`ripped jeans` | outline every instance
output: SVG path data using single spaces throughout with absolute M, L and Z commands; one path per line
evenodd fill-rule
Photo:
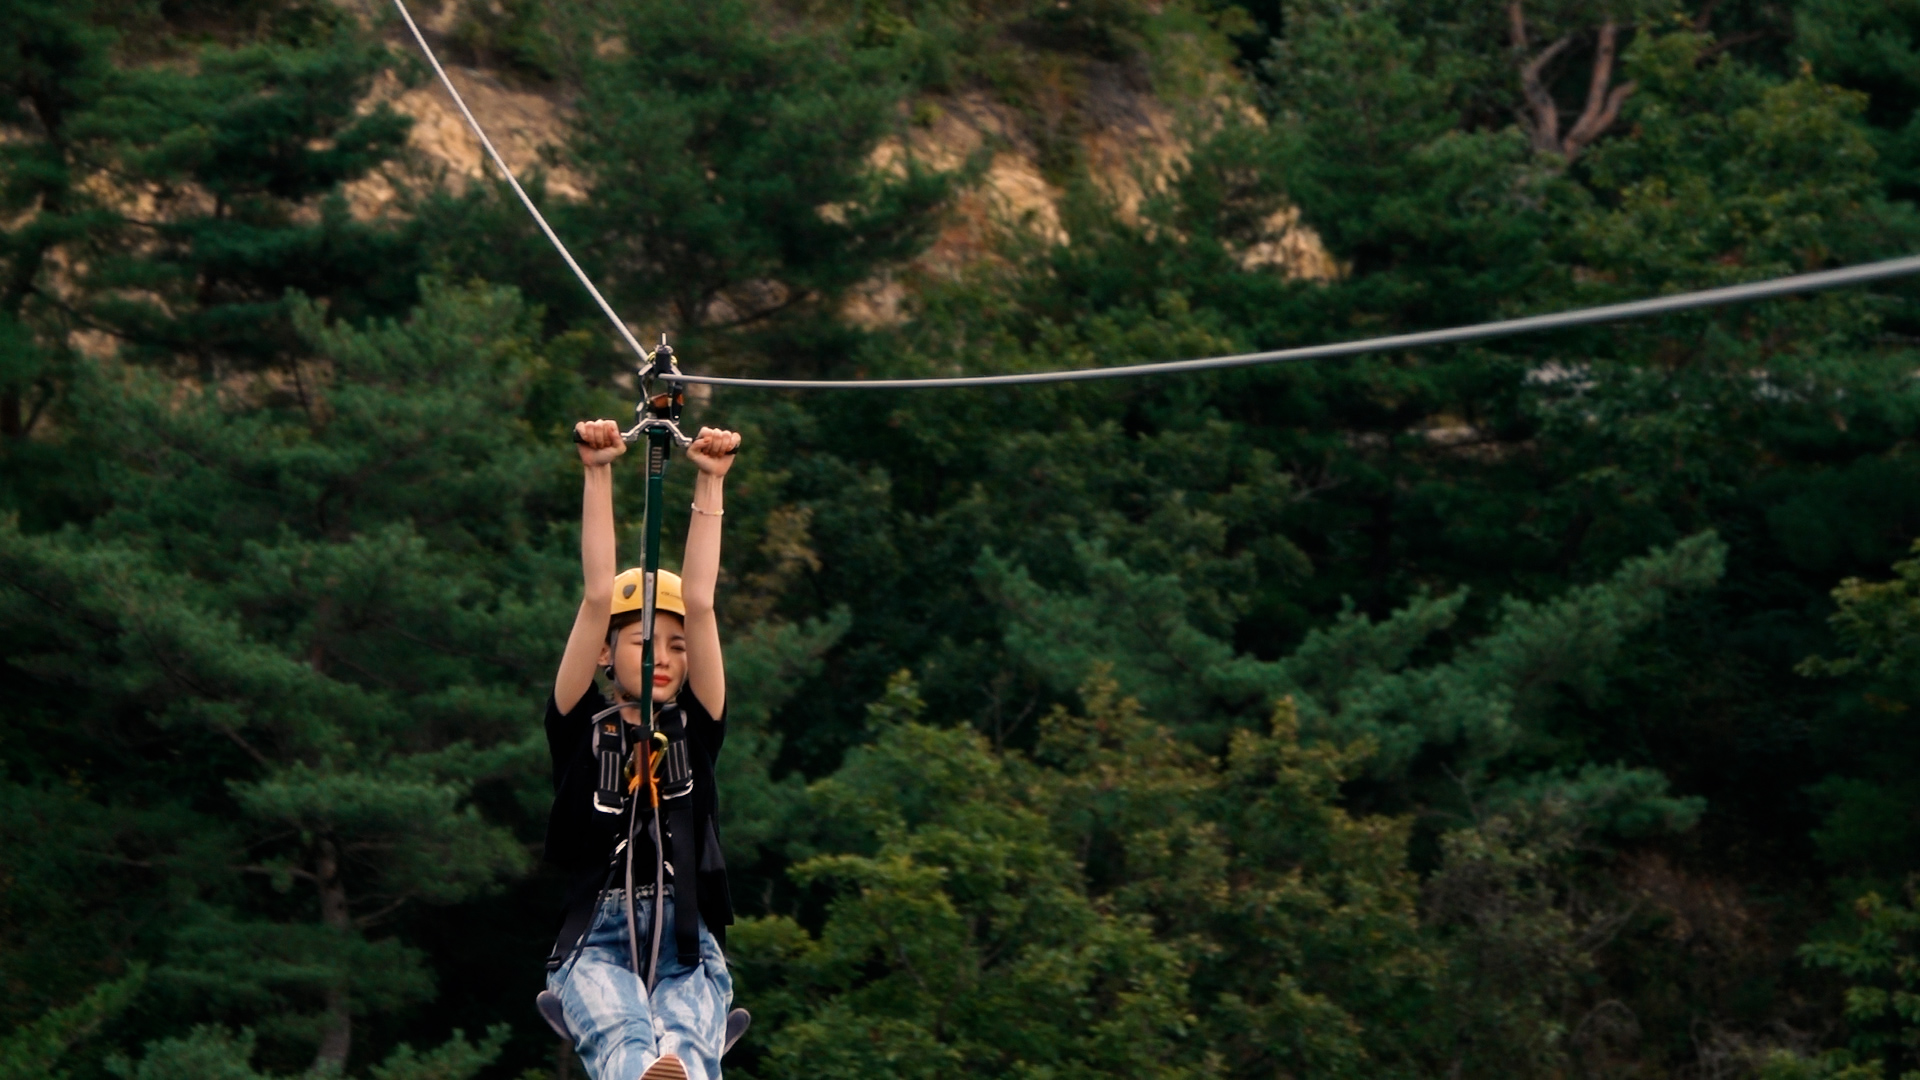
M 630 966 L 624 893 L 610 889 L 601 899 L 583 946 L 572 959 L 548 976 L 547 987 L 560 998 L 576 1047 L 591 1080 L 634 1080 L 658 1058 L 672 1052 L 683 1061 L 689 1080 L 720 1080 L 722 1049 L 733 990 L 724 955 L 702 919 L 700 926 L 701 964 L 692 968 L 678 961 L 673 938 L 673 898 L 670 893 L 658 907 L 663 923 L 659 976 L 650 998 Z M 637 898 L 636 924 L 643 972 L 655 911 L 652 898 Z

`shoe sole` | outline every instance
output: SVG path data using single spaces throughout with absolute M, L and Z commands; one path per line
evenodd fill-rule
M 747 1010 L 735 1008 L 729 1014 L 726 1021 L 722 1057 L 727 1054 L 747 1031 L 751 1023 L 751 1017 Z
M 649 1066 L 641 1075 L 640 1080 L 687 1080 L 687 1074 L 683 1064 L 676 1055 L 666 1055 Z

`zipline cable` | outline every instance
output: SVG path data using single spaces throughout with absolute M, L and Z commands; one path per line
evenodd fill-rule
M 715 377 L 673 373 L 660 376 L 663 380 L 710 385 L 799 390 L 928 389 L 1041 384 L 1122 378 L 1355 356 L 1375 352 L 1471 342 L 1748 302 L 1920 274 L 1920 255 L 1851 267 L 1611 305 L 1450 328 L 1305 347 L 1195 359 L 1100 368 L 978 376 L 859 380 L 794 380 Z
M 1348 357 L 1376 352 L 1463 343 L 1724 306 L 1920 274 L 1920 255 L 1850 267 L 1604 306 L 1427 331 L 1280 350 L 1101 368 L 975 376 L 858 380 L 801 380 L 739 378 L 692 375 L 673 370 L 657 372 L 657 378 L 668 382 L 767 389 L 824 390 L 937 389 L 1077 382 Z M 652 359 L 582 269 L 515 178 L 439 62 L 403 0 L 393 2 L 441 82 L 486 151 L 530 215 L 624 341 L 645 366 Z
M 642 684 L 650 694 L 655 663 L 653 626 L 663 497 L 662 481 L 669 441 L 690 442 L 676 426 L 678 391 L 654 401 L 650 394 L 635 411 L 643 414 L 631 432 L 623 433 L 629 442 L 644 441 L 648 451 L 644 526 Z M 422 34 L 403 0 L 394 0 L 396 8 L 459 110 L 528 212 L 639 360 L 642 383 L 662 367 L 670 370 L 672 350 L 664 345 L 655 353 L 641 346 L 575 260 L 525 192 L 464 101 Z M 641 767 L 651 796 L 653 820 L 648 824 L 655 854 L 651 950 L 644 965 L 639 957 L 633 877 L 634 827 L 639 815 L 637 792 L 628 792 L 628 833 L 624 859 L 625 915 L 633 970 L 651 992 L 658 977 L 657 964 L 661 935 L 665 853 L 660 825 L 660 803 L 648 753 L 640 755 Z M 643 731 L 648 739 L 656 728 L 655 708 L 648 707 Z M 621 757 L 626 756 L 625 716 L 619 718 Z M 670 408 L 670 416 L 654 417 L 655 408 Z
M 441 82 L 490 157 L 539 227 L 626 343 L 645 365 L 651 355 L 641 346 L 576 261 L 521 186 L 503 158 L 489 139 L 447 74 L 402 0 L 394 0 L 395 6 Z

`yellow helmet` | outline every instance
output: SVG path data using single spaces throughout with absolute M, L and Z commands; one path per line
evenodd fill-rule
M 643 569 L 635 567 L 616 575 L 610 614 L 616 616 L 629 612 L 639 612 L 643 606 Z M 682 592 L 681 578 L 673 572 L 661 570 L 657 572 L 655 605 L 656 611 L 670 612 L 685 618 L 687 611 Z

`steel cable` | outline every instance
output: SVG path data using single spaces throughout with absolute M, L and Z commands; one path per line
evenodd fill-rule
M 1450 328 L 1305 347 L 1195 359 L 1100 368 L 977 376 L 858 380 L 798 380 L 731 378 L 671 373 L 661 378 L 684 383 L 778 389 L 833 390 L 858 389 L 928 389 L 1039 384 L 1121 378 L 1345 357 L 1383 351 L 1457 344 L 1714 307 L 1841 287 L 1920 273 L 1920 255 L 1852 267 L 1604 306 Z
M 521 186 L 470 110 L 430 47 L 403 0 L 394 0 L 396 8 L 436 74 L 489 156 L 526 209 L 623 340 L 645 364 L 649 355 L 578 264 Z

